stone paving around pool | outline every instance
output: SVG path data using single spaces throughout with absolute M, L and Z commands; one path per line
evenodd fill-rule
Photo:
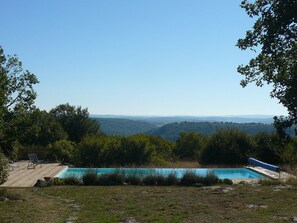
M 42 165 L 38 165 L 34 168 L 27 169 L 29 161 L 19 161 L 10 166 L 9 176 L 7 181 L 4 184 L 0 185 L 0 187 L 33 187 L 35 183 L 36 183 L 38 179 L 42 179 L 45 177 L 53 177 L 61 171 L 66 168 L 68 167 L 64 165 L 60 165 L 59 163 L 43 163 Z
M 280 173 L 265 169 L 264 168 L 255 166 L 256 167 L 245 167 L 247 168 L 257 172 L 265 175 L 273 179 L 287 180 L 288 179 L 291 177 L 295 177 L 294 176 L 282 171 Z

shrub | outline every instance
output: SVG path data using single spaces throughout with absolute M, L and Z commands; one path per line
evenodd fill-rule
M 176 155 L 182 159 L 199 159 L 201 151 L 203 150 L 207 141 L 207 137 L 201 134 L 199 134 L 192 132 L 187 132 L 189 133 L 183 132 L 185 133 L 180 133 L 180 135 L 176 142 L 176 144 L 175 155 Z
M 78 178 L 74 176 L 70 176 L 65 178 L 64 177 L 64 181 L 65 185 L 80 185 L 81 183 L 81 179 Z
M 155 175 L 147 175 L 149 176 L 145 176 L 142 180 L 142 182 L 144 185 L 148 185 L 155 186 L 157 183 L 157 176 Z
M 210 186 L 218 183 L 219 182 L 219 178 L 217 177 L 213 171 L 209 171 L 205 177 L 201 177 L 202 182 L 199 182 L 206 186 Z
M 223 179 L 222 183 L 228 185 L 232 185 L 233 183 L 234 182 L 230 179 Z
M 8 176 L 8 160 L 5 155 L 1 152 L 0 153 L 0 185 L 4 183 L 7 180 Z
M 200 177 L 198 175 L 191 171 L 186 171 L 180 180 L 180 185 L 187 186 L 191 186 L 196 184 L 197 183 L 201 183 Z
M 90 185 L 95 185 L 97 184 L 97 180 L 98 176 L 96 172 L 90 171 L 86 173 L 85 173 L 82 178 L 83 184 L 87 186 Z
M 58 186 L 66 185 L 65 184 L 65 179 L 63 178 L 53 178 L 49 183 L 49 185 Z
M 161 175 L 157 175 L 156 178 L 156 184 L 159 186 L 166 186 L 167 185 L 166 178 L 166 177 Z
M 241 164 L 246 163 L 247 158 L 250 151 L 253 147 L 253 144 L 249 136 L 245 133 L 235 129 L 230 129 L 228 130 L 220 130 L 212 135 L 209 139 L 206 146 L 202 151 L 200 158 L 200 162 L 204 164 L 226 164 L 230 165 L 235 164 Z
M 166 185 L 177 185 L 179 182 L 179 180 L 176 175 L 177 174 L 171 173 L 166 177 Z
M 97 184 L 103 186 L 108 186 L 119 185 L 123 185 L 124 183 L 124 177 L 118 173 L 114 173 L 110 174 L 103 174 L 98 176 L 97 179 Z
M 82 140 L 77 146 L 75 165 L 82 166 L 93 167 L 97 167 L 100 163 L 104 163 L 103 154 L 103 153 L 105 146 L 106 137 L 104 136 L 88 136 L 82 139 Z
M 71 162 L 73 156 L 75 145 L 73 142 L 66 140 L 63 140 L 65 139 L 54 142 L 54 143 L 49 145 L 49 151 L 48 158 L 49 158 L 54 161 L 60 161 L 67 162 Z
M 141 185 L 142 181 L 141 177 L 136 175 L 129 175 L 125 177 L 125 182 L 130 185 Z

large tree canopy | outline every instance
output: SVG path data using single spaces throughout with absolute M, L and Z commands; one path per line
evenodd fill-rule
M 248 15 L 255 20 L 252 30 L 247 30 L 245 38 L 238 40 L 237 46 L 243 50 L 249 49 L 257 53 L 256 57 L 251 59 L 247 65 L 239 65 L 238 72 L 242 74 L 244 78 L 241 83 L 243 87 L 252 82 L 261 87 L 265 83 L 274 85 L 271 93 L 271 97 L 277 98 L 282 105 L 288 109 L 288 118 L 275 119 L 281 123 L 284 128 L 297 124 L 297 0 L 242 0 L 241 7 L 245 9 Z
M 79 105 L 79 107 L 72 106 L 67 103 L 68 104 L 62 104 L 58 106 L 50 111 L 50 114 L 57 118 L 57 119 L 60 123 L 68 135 L 69 139 L 70 140 L 78 143 L 84 136 L 89 135 L 96 134 L 100 132 L 100 127 L 98 122 L 94 119 L 89 118 L 89 114 L 87 109 L 82 109 Z
M 13 141 L 17 140 L 15 135 L 7 135 L 7 133 L 14 131 L 18 126 L 14 125 L 16 119 L 20 120 L 26 112 L 33 110 L 35 108 L 34 103 L 36 97 L 36 93 L 33 88 L 34 85 L 38 83 L 36 76 L 32 73 L 26 70 L 23 70 L 22 63 L 17 56 L 6 56 L 1 46 L 0 47 L 0 149 L 4 150 L 8 154 L 11 146 L 6 143 L 8 138 L 15 137 Z M 2 148 L 4 146 L 7 148 Z
M 11 111 L 16 108 L 21 107 L 27 109 L 33 108 L 34 101 L 36 97 L 36 93 L 33 88 L 34 85 L 38 83 L 38 81 L 35 75 L 27 70 L 23 71 L 22 63 L 16 55 L 12 56 L 6 56 L 1 46 L 0 47 L 0 101 L 1 109 Z

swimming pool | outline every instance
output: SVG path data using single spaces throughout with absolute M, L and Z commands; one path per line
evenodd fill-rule
M 166 176 L 173 173 L 179 178 L 181 178 L 185 172 L 190 171 L 195 173 L 198 175 L 204 176 L 210 171 L 214 173 L 218 178 L 223 179 L 227 178 L 230 179 L 243 179 L 262 178 L 266 178 L 265 176 L 252 170 L 244 168 L 197 168 L 193 169 L 183 168 L 66 168 L 55 177 L 64 178 L 72 176 L 77 177 L 81 177 L 86 173 L 90 171 L 95 172 L 99 175 L 104 174 L 119 172 L 120 173 L 124 173 L 127 175 L 132 175 L 145 176 L 154 174 L 157 175 L 161 175 Z

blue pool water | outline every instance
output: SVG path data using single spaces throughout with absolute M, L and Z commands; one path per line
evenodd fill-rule
M 181 178 L 185 172 L 190 171 L 195 173 L 198 175 L 205 176 L 209 171 L 213 172 L 218 178 L 222 179 L 226 178 L 231 179 L 242 179 L 261 178 L 265 178 L 265 176 L 249 169 L 243 168 L 207 168 L 209 169 L 203 168 L 188 169 L 182 168 L 174 168 L 176 169 L 170 168 L 66 168 L 55 177 L 63 178 L 70 177 L 70 176 L 81 177 L 88 171 L 96 172 L 98 175 L 118 172 L 121 173 L 125 173 L 126 175 L 130 175 L 135 174 L 141 176 L 145 176 L 153 174 L 161 175 L 166 176 L 173 173 L 179 178 Z

